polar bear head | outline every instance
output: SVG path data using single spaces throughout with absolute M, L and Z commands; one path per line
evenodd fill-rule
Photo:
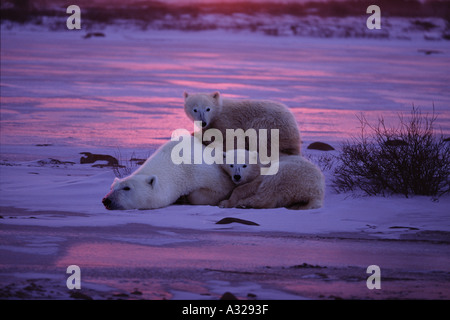
M 225 163 L 221 165 L 223 170 L 229 175 L 234 183 L 238 185 L 247 183 L 257 178 L 261 173 L 260 169 L 260 165 L 258 161 L 258 153 L 255 151 L 250 151 L 243 149 L 238 149 L 234 150 L 230 150 L 224 153 L 224 157 Z
M 184 105 L 187 116 L 194 121 L 197 121 L 201 123 L 202 129 L 207 129 L 215 118 L 218 117 L 221 112 L 222 108 L 222 101 L 221 96 L 219 92 L 215 92 L 211 94 L 191 94 L 184 92 L 185 105 Z
M 164 193 L 161 189 L 158 179 L 156 175 L 149 175 L 137 174 L 121 179 L 116 178 L 111 187 L 111 191 L 101 200 L 107 210 L 147 209 L 159 208 L 167 205 Z

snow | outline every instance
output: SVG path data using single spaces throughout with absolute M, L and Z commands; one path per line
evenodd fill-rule
M 145 159 L 178 128 L 194 129 L 182 109 L 182 92 L 219 90 L 227 96 L 238 98 L 257 97 L 282 101 L 288 105 L 296 116 L 304 142 L 303 152 L 315 162 L 324 152 L 307 150 L 305 146 L 314 141 L 330 142 L 337 150 L 327 154 L 337 154 L 341 142 L 358 132 L 357 113 L 364 112 L 369 120 L 382 115 L 390 122 L 395 120 L 398 112 L 408 112 L 412 104 L 422 106 L 426 113 L 434 102 L 439 119 L 437 123 L 444 135 L 450 135 L 449 82 L 450 44 L 445 41 L 336 38 L 272 37 L 244 32 L 206 31 L 196 33 L 177 31 L 141 31 L 130 28 L 105 28 L 105 38 L 83 39 L 83 32 L 49 31 L 33 27 L 16 27 L 10 30 L 2 25 L 1 50 L 1 116 L 0 201 L 2 208 L 0 223 L 2 283 L 6 283 L 10 268 L 20 264 L 15 256 L 40 256 L 39 267 L 61 268 L 70 263 L 81 261 L 100 274 L 88 280 L 91 286 L 120 287 L 119 282 L 102 280 L 101 271 L 105 266 L 117 268 L 125 267 L 183 268 L 193 267 L 231 270 L 269 266 L 291 266 L 303 262 L 364 267 L 371 257 L 364 254 L 366 244 L 360 241 L 345 243 L 310 241 L 311 237 L 373 239 L 388 241 L 408 239 L 426 232 L 441 232 L 446 242 L 450 231 L 450 195 L 435 200 L 428 197 L 366 197 L 348 193 L 337 194 L 331 186 L 333 170 L 324 170 L 327 186 L 324 207 L 315 210 L 295 211 L 284 209 L 226 209 L 210 206 L 175 205 L 153 210 L 107 211 L 100 202 L 115 178 L 111 168 L 100 168 L 80 163 L 80 152 L 109 154 L 126 160 L 132 154 Z M 270 283 L 256 277 L 251 281 L 216 277 L 217 271 L 208 271 L 205 281 L 195 280 L 210 296 L 203 296 L 190 286 L 185 290 L 174 286 L 147 295 L 177 299 L 217 298 L 226 290 L 245 298 L 250 291 L 258 291 L 258 299 L 304 299 L 304 292 L 279 280 Z M 383 242 L 377 243 L 376 249 L 384 266 L 394 268 L 449 271 L 449 257 L 442 247 L 428 251 L 430 260 L 422 263 L 413 246 L 398 242 L 389 249 Z M 215 223 L 226 216 L 255 221 L 259 226 L 237 224 L 219 225 Z M 204 247 L 209 242 L 217 244 L 223 252 L 223 256 Z M 320 280 L 322 275 L 311 272 L 302 274 L 303 279 Z M 148 233 L 131 231 L 139 225 L 148 228 Z M 88 239 L 79 239 L 71 233 L 88 234 Z M 302 246 L 304 261 L 294 252 Z M 342 256 L 333 257 L 332 250 L 342 250 Z M 430 55 L 422 53 L 422 49 L 439 51 Z M 106 252 L 102 257 L 84 254 Z M 428 250 L 429 243 L 415 245 Z M 283 246 L 292 256 L 283 256 Z M 115 249 L 124 256 L 114 256 Z M 320 256 L 319 252 L 328 252 L 328 256 Z M 49 263 L 45 257 L 56 257 Z M 401 260 L 404 253 L 410 260 Z
M 408 199 L 401 196 L 381 197 L 365 197 L 346 194 L 336 194 L 331 185 L 332 171 L 326 170 L 327 190 L 324 206 L 318 209 L 297 212 L 283 208 L 275 209 L 226 209 L 210 206 L 173 205 L 168 207 L 149 211 L 143 210 L 108 211 L 103 207 L 101 200 L 107 192 L 115 176 L 111 168 L 94 168 L 89 164 L 42 165 L 39 161 L 15 162 L 12 166 L 0 166 L 2 180 L 0 198 L 2 205 L 23 208 L 31 211 L 59 211 L 79 213 L 83 215 L 55 219 L 51 214 L 41 214 L 39 220 L 33 220 L 26 217 L 2 220 L 4 224 L 36 225 L 57 227 L 72 226 L 108 226 L 138 223 L 161 227 L 198 229 L 203 230 L 239 230 L 245 232 L 280 232 L 306 234 L 318 234 L 336 232 L 361 232 L 381 237 L 397 237 L 413 228 L 421 230 L 433 230 L 450 231 L 448 208 L 450 204 L 450 197 L 445 196 L 436 201 L 429 197 L 418 196 Z M 261 226 L 257 227 L 238 224 L 217 226 L 216 222 L 228 216 L 254 221 Z M 402 228 L 389 229 L 398 226 Z

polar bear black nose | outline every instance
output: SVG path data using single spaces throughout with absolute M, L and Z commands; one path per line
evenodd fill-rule
M 102 202 L 106 208 L 110 208 L 109 207 L 111 204 L 111 200 L 109 198 L 105 197 L 102 199 Z
M 241 178 L 241 176 L 239 175 L 234 175 L 233 177 L 235 181 L 239 181 Z
M 206 127 L 207 123 L 204 121 L 202 121 L 202 127 Z

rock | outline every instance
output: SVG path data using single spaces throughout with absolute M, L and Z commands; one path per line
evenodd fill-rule
M 229 292 L 225 292 L 221 297 L 220 300 L 238 300 L 238 298 L 236 296 Z
M 311 268 L 326 268 L 325 266 L 313 265 L 306 263 L 304 263 L 300 265 L 294 265 L 288 268 L 296 269 Z
M 219 221 L 215 223 L 218 224 L 229 224 L 234 222 L 243 224 L 248 225 L 254 225 L 258 226 L 260 225 L 252 221 L 236 218 L 231 217 L 227 217 L 222 219 Z
M 84 39 L 88 39 L 92 37 L 105 37 L 105 34 L 101 32 L 89 32 L 91 33 L 87 33 L 84 37 Z
M 444 52 L 437 50 L 426 50 L 420 49 L 422 50 L 417 50 L 420 52 L 426 54 L 424 55 L 439 54 Z
M 396 226 L 391 226 L 391 227 L 388 228 L 391 229 L 400 229 L 415 230 L 420 230 L 419 228 L 413 227 Z
M 132 292 L 131 293 L 131 294 L 136 295 L 142 295 L 142 292 L 136 289 Z
M 328 151 L 335 150 L 332 146 L 326 143 L 320 142 L 312 142 L 307 148 L 307 149 L 311 149 L 323 151 Z
M 105 161 L 108 163 L 106 164 L 98 164 L 92 166 L 99 167 L 103 167 L 107 166 L 116 167 L 122 167 L 124 166 L 120 166 L 117 159 L 109 155 L 97 154 L 93 154 L 89 152 L 83 152 L 79 153 L 86 156 L 80 158 L 80 162 L 81 164 L 88 163 L 94 163 L 97 161 Z
M 70 293 L 70 297 L 75 299 L 92 300 L 93 300 L 93 298 L 85 294 L 78 291 L 73 291 Z
M 129 296 L 128 294 L 124 293 L 114 293 L 113 296 L 115 297 L 124 298 L 128 298 Z

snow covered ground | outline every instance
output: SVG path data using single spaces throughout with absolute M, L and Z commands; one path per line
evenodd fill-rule
M 337 194 L 331 186 L 332 170 L 325 170 L 327 190 L 324 208 L 309 211 L 232 209 L 204 206 L 174 206 L 150 211 L 107 211 L 100 202 L 115 177 L 111 168 L 80 164 L 80 152 L 108 154 L 123 159 L 132 156 L 146 158 L 178 128 L 194 129 L 182 109 L 182 92 L 219 90 L 229 97 L 274 99 L 286 103 L 296 116 L 304 141 L 303 153 L 316 162 L 326 152 L 306 150 L 309 143 L 320 140 L 333 145 L 339 151 L 340 142 L 359 132 L 356 116 L 362 111 L 370 120 L 382 115 L 393 124 L 399 112 L 409 112 L 412 103 L 430 113 L 433 102 L 439 118 L 437 124 L 445 135 L 450 135 L 449 86 L 450 44 L 444 40 L 330 39 L 299 37 L 274 37 L 246 32 L 234 33 L 223 31 L 186 32 L 176 31 L 139 31 L 132 27 L 103 29 L 105 37 L 84 38 L 84 31 L 49 31 L 44 28 L 25 26 L 2 30 L 1 44 L 0 281 L 1 298 L 77 298 L 65 285 L 67 265 L 76 264 L 82 269 L 82 293 L 91 298 L 215 299 L 228 290 L 242 299 L 362 298 L 450 298 L 450 258 L 448 251 L 450 240 L 450 196 L 443 196 L 437 201 L 427 197 L 363 197 L 350 194 Z M 374 263 L 382 269 L 382 290 L 368 290 L 366 268 Z M 258 226 L 234 223 L 223 225 L 215 223 L 226 216 L 257 222 Z
M 28 220 L 28 216 L 18 220 L 1 220 L 4 224 L 64 227 L 73 226 L 111 226 L 132 223 L 138 223 L 161 227 L 212 230 L 225 227 L 214 224 L 219 220 L 230 215 L 259 223 L 259 227 L 240 225 L 233 227 L 243 231 L 274 232 L 282 232 L 304 234 L 323 234 L 335 232 L 359 232 L 376 237 L 397 239 L 402 235 L 413 230 L 450 231 L 448 211 L 450 197 L 446 196 L 436 201 L 429 197 L 418 196 L 408 199 L 401 196 L 383 197 L 365 197 L 348 194 L 337 194 L 331 186 L 332 171 L 327 170 L 327 194 L 324 208 L 297 212 L 283 208 L 277 209 L 226 209 L 208 206 L 186 206 L 176 205 L 165 208 L 148 211 L 139 210 L 119 211 L 109 211 L 103 208 L 101 199 L 108 191 L 115 176 L 111 168 L 95 168 L 88 164 L 79 164 L 79 155 L 67 161 L 75 163 L 52 163 L 52 159 L 41 159 L 37 161 L 15 162 L 4 162 L 0 168 L 2 177 L 0 200 L 3 206 L 19 207 L 31 211 L 58 211 L 83 213 L 79 216 L 70 216 L 70 219 L 52 219 L 41 212 L 39 221 Z M 323 151 L 308 151 L 312 158 Z M 64 151 L 64 148 L 41 147 L 52 150 Z

